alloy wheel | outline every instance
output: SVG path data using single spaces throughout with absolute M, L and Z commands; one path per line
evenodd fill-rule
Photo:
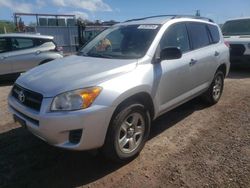
M 140 113 L 136 112 L 127 116 L 123 122 L 119 130 L 118 137 L 118 145 L 120 150 L 124 153 L 130 153 L 137 149 L 138 147 L 141 143 L 142 142 L 145 130 L 145 121 L 143 117 Z

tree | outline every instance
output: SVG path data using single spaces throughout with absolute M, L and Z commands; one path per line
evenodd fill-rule
M 10 33 L 15 32 L 15 26 L 13 22 L 2 20 L 0 20 L 0 33 L 2 33 L 0 34 L 5 33 L 5 29 L 7 33 Z

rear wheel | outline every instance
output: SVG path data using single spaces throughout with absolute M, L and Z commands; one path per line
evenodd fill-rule
M 149 113 L 147 109 L 145 109 L 144 105 L 137 103 L 130 103 L 120 109 L 111 122 L 106 138 L 105 144 L 103 148 L 104 155 L 108 158 L 116 161 L 120 162 L 132 159 L 139 154 L 144 146 L 149 134 L 150 128 L 150 117 Z
M 216 104 L 219 100 L 222 94 L 224 86 L 224 75 L 221 71 L 217 71 L 215 75 L 212 83 L 207 91 L 205 92 L 204 97 L 206 101 L 207 102 L 211 105 Z

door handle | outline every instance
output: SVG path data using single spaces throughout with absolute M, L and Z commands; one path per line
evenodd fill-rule
M 193 59 L 191 59 L 191 61 L 189 63 L 190 66 L 192 66 L 196 64 L 197 62 L 197 60 Z
M 214 56 L 219 56 L 221 54 L 217 51 L 216 50 Z

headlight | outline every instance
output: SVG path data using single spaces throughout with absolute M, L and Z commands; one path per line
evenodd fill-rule
M 93 103 L 96 98 L 100 93 L 102 89 L 101 87 L 89 87 L 91 88 L 80 89 L 63 93 L 59 95 L 54 98 L 51 107 L 51 111 L 67 111 L 78 110 L 82 109 L 87 108 Z

